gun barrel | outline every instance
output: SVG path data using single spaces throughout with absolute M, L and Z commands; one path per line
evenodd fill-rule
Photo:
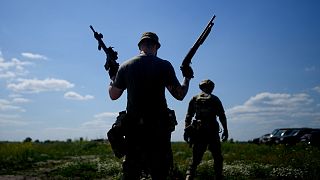
M 92 25 L 90 25 L 90 29 L 95 33 L 95 31 Z
M 203 43 L 211 31 L 211 29 L 213 26 L 213 20 L 214 20 L 216 16 L 214 15 L 209 22 L 204 30 L 198 38 L 194 45 L 192 47 L 187 54 L 182 63 L 181 67 L 188 66 L 191 62 L 191 60 L 195 54 L 197 50 Z
M 215 19 L 216 15 L 214 15 L 209 22 L 206 27 L 204 31 L 202 32 L 204 33 L 209 29 L 211 29 L 213 25 L 213 20 Z
M 217 15 L 214 15 L 209 22 L 207 26 L 208 27 L 213 25 L 213 22 L 216 16 Z
M 197 43 L 202 44 L 205 40 L 211 31 L 211 29 L 214 23 L 213 24 L 213 20 L 214 20 L 216 16 L 214 15 L 210 21 L 209 22 L 205 29 L 200 36 L 197 42 Z
M 212 23 L 216 16 L 215 14 L 210 21 Z

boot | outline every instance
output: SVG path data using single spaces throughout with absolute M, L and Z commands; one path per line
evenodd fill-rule
M 187 170 L 186 175 L 186 180 L 193 180 L 194 179 L 194 175 L 196 173 L 192 170 Z
M 186 180 L 193 180 L 193 176 L 191 175 L 187 175 L 186 178 Z

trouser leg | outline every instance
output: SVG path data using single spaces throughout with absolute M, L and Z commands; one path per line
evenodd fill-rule
M 152 180 L 166 180 L 169 175 L 170 168 L 173 160 L 171 147 L 170 136 L 166 135 L 163 135 L 163 137 L 167 136 L 167 138 L 164 138 L 160 137 L 155 143 L 154 142 L 150 151 L 150 160 L 151 174 Z
M 186 173 L 189 178 L 189 179 L 193 179 L 194 176 L 198 165 L 199 165 L 202 159 L 203 155 L 206 150 L 207 146 L 207 144 L 201 143 L 195 143 L 193 146 L 193 153 L 192 162 L 190 164 L 188 169 Z
M 214 141 L 209 144 L 209 150 L 211 151 L 214 161 L 214 168 L 216 179 L 222 179 L 223 175 L 223 158 L 221 148 L 220 138 L 218 134 Z
M 126 137 L 127 139 L 129 152 L 123 165 L 124 177 L 128 179 L 128 180 L 140 178 L 143 170 L 148 174 L 150 174 L 153 180 L 163 180 L 167 179 L 169 173 L 170 161 L 169 161 L 172 156 L 170 156 L 171 150 L 171 133 L 168 132 L 166 124 L 163 124 L 162 117 L 156 117 L 156 120 L 151 117 L 143 118 L 143 125 L 133 126 Z M 139 123 L 141 120 L 139 118 Z
M 122 165 L 123 171 L 123 180 L 139 180 L 142 173 L 142 171 L 145 167 L 145 161 L 146 157 L 144 143 L 138 134 L 131 135 L 131 133 L 127 138 L 127 153 L 124 160 Z
M 122 180 L 140 180 L 141 170 L 140 166 L 134 161 L 130 159 L 132 158 L 129 156 L 127 156 L 122 165 L 123 171 L 123 175 Z

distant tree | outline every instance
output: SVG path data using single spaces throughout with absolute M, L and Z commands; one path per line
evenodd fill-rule
M 72 138 L 71 140 L 70 138 L 66 140 L 66 142 L 71 143 L 72 142 Z
M 28 137 L 22 142 L 32 142 L 32 138 Z
M 40 143 L 40 141 L 38 139 L 33 142 L 37 143 Z
M 106 140 L 104 139 L 100 138 L 102 139 L 96 139 L 90 140 L 93 142 L 104 142 Z

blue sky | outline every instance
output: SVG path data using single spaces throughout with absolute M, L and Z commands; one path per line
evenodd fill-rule
M 137 43 L 143 31 L 153 31 L 158 34 L 162 45 L 158 52 L 158 56 L 171 62 L 180 81 L 182 77 L 179 67 L 184 57 L 213 15 L 217 16 L 212 31 L 193 59 L 192 66 L 196 76 L 191 82 L 189 91 L 184 101 L 177 101 L 166 92 L 169 107 L 175 110 L 179 124 L 173 134 L 172 141 L 182 140 L 185 113 L 190 99 L 199 92 L 198 84 L 201 80 L 209 78 L 217 84 L 214 92 L 222 101 L 227 114 L 230 137 L 236 140 L 245 141 L 262 135 L 280 127 L 307 127 L 320 128 L 320 11 L 320 3 L 315 0 L 306 1 L 284 0 L 254 1 L 250 0 L 236 1 L 218 1 L 214 0 L 194 1 L 148 1 L 144 0 L 130 1 L 112 0 L 78 1 L 74 0 L 62 1 L 34 0 L 30 1 L 14 0 L 5 0 L 0 2 L 0 100 L 0 140 L 20 141 L 28 137 L 41 140 L 56 140 L 77 139 L 81 137 L 89 139 L 104 138 L 106 132 L 114 121 L 118 112 L 126 108 L 126 93 L 117 101 L 110 100 L 107 91 L 109 78 L 103 67 L 105 55 L 97 50 L 97 44 L 89 27 L 90 25 L 103 34 L 106 45 L 115 47 L 119 54 L 120 63 L 133 56 L 138 54 Z

